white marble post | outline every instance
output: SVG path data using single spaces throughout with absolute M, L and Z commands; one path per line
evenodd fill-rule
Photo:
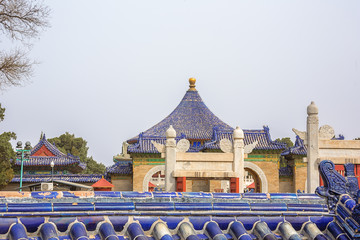
M 234 172 L 238 173 L 239 183 L 239 192 L 243 194 L 244 188 L 244 139 L 244 134 L 242 130 L 238 127 L 237 126 L 233 133 L 233 157 L 234 155 L 233 168 Z
M 176 191 L 176 180 L 173 176 L 174 170 L 175 170 L 176 158 L 176 142 L 175 138 L 176 136 L 176 132 L 174 128 L 170 125 L 170 126 L 166 132 L 166 138 L 167 138 L 165 146 L 166 157 L 165 158 L 165 191 Z
M 318 109 L 314 102 L 310 102 L 312 103 L 307 107 L 307 115 L 308 113 L 307 121 L 307 157 L 307 193 L 315 193 L 315 189 L 319 186 L 319 175 L 318 164 L 317 160 L 319 156 L 319 128 Z

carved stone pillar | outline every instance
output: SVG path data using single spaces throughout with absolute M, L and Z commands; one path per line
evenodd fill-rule
M 239 183 L 239 191 L 242 193 L 244 190 L 244 143 L 243 138 L 244 140 L 244 134 L 242 130 L 238 127 L 237 126 L 233 133 L 233 153 L 234 158 L 233 165 L 233 169 L 235 173 L 238 173 Z
M 319 158 L 319 128 L 318 109 L 314 102 L 310 102 L 312 103 L 307 107 L 307 115 L 308 113 L 307 122 L 307 161 L 307 193 L 315 193 L 315 189 L 319 186 L 319 172 L 317 159 Z
M 170 125 L 169 129 L 166 132 L 166 139 L 167 137 L 165 148 L 166 155 L 165 160 L 165 191 L 175 191 L 176 189 L 176 180 L 173 176 L 175 168 L 176 160 L 176 142 L 175 138 L 176 136 L 176 132 L 174 128 Z

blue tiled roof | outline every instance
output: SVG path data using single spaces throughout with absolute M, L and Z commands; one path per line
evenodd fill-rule
M 287 149 L 280 154 L 284 156 L 292 154 L 295 155 L 307 155 L 307 149 L 305 145 L 304 144 L 304 140 L 303 140 L 298 136 L 296 136 L 296 140 L 294 146 Z
M 271 140 L 269 129 L 267 126 L 264 126 L 263 129 L 255 130 L 243 130 L 244 134 L 244 144 L 246 145 L 251 144 L 256 141 L 258 142 L 258 143 L 255 148 L 255 149 L 260 150 L 279 150 L 284 149 L 286 148 L 286 144 Z M 221 139 L 226 138 L 231 140 L 232 142 L 232 136 L 233 132 L 213 131 L 216 133 L 214 134 L 215 138 L 214 141 L 212 141 L 205 143 L 204 149 L 220 149 L 220 148 L 219 144 Z
M 232 136 L 234 128 L 225 123 L 210 111 L 201 98 L 197 90 L 193 89 L 189 89 L 186 93 L 180 103 L 171 114 L 160 122 L 144 132 L 129 140 L 128 153 L 159 153 L 150 141 L 155 141 L 164 144 L 166 139 L 164 134 L 171 124 L 176 131 L 177 135 L 176 140 L 184 139 L 201 141 L 205 144 L 198 146 L 191 146 L 188 152 L 197 152 L 209 149 L 219 149 L 219 141 L 224 138 L 229 138 L 232 142 Z M 272 141 L 270 136 L 268 127 L 264 127 L 264 129 L 256 130 L 244 130 L 245 139 L 244 140 L 245 144 L 250 144 L 258 140 L 258 144 L 255 149 L 274 150 L 285 149 L 285 144 Z
M 52 161 L 54 162 L 55 166 L 61 166 L 76 165 L 80 167 L 81 169 L 85 169 L 86 167 L 86 163 L 82 163 L 80 162 L 80 158 L 78 156 L 74 156 L 70 154 L 65 154 L 60 151 L 57 147 L 46 140 L 45 133 L 37 145 L 32 149 L 31 150 L 31 155 L 28 161 L 23 161 L 23 165 L 26 166 L 49 166 Z M 33 156 L 39 149 L 44 146 L 55 156 Z M 13 160 L 14 164 L 18 166 L 21 166 L 21 161 L 19 160 Z
M 47 156 L 49 157 L 43 156 L 30 156 L 29 160 L 23 161 L 23 165 L 26 166 L 50 166 L 51 161 L 53 161 L 56 167 L 57 166 L 66 166 L 74 164 L 79 165 L 80 165 L 80 160 L 78 159 L 69 158 L 65 157 L 55 157 Z M 21 162 L 20 160 L 16 160 L 15 162 L 14 160 L 15 165 L 21 166 Z M 86 168 L 86 164 L 84 162 L 81 166 Z
M 132 162 L 130 161 L 118 161 L 113 165 L 109 167 L 106 168 L 106 174 L 104 175 L 110 174 L 127 175 L 131 175 L 132 173 Z
M 265 125 L 263 129 L 255 130 L 244 130 L 244 141 L 245 145 L 251 144 L 256 141 L 259 141 L 255 149 L 260 150 L 281 150 L 286 148 L 286 144 L 271 140 L 271 138 L 268 127 Z M 166 138 L 164 137 L 157 137 L 145 136 L 141 134 L 138 139 L 138 142 L 128 146 L 128 152 L 133 153 L 158 153 L 157 149 L 153 145 L 150 141 L 155 141 L 162 144 L 165 144 Z M 191 146 L 188 152 L 197 152 L 207 150 L 221 149 L 219 145 L 221 139 L 226 138 L 232 141 L 232 137 L 233 131 L 226 131 L 219 129 L 215 127 L 213 131 L 212 139 L 205 142 L 203 145 L 196 147 Z M 181 136 L 176 138 L 177 142 L 185 136 Z
M 103 175 L 101 174 L 66 174 L 62 175 L 54 175 L 53 178 L 55 180 L 62 180 L 72 182 L 82 183 L 89 182 L 96 182 L 101 179 Z M 51 181 L 51 175 L 47 174 L 39 174 L 35 175 L 24 175 L 23 178 L 23 182 L 33 183 L 42 182 L 46 182 Z M 10 181 L 13 182 L 20 182 L 20 177 L 19 175 L 15 175 L 15 177 Z
M 222 121 L 210 111 L 201 98 L 198 91 L 192 91 L 188 90 L 185 95 L 179 104 L 172 113 L 163 120 L 154 126 L 147 130 L 141 134 L 145 137 L 165 137 L 165 133 L 171 124 L 174 128 L 178 136 L 184 135 L 188 139 L 211 139 L 214 127 L 223 130 L 233 131 L 234 129 L 227 124 Z
M 164 138 L 166 130 L 172 125 L 176 131 L 178 136 L 182 136 L 187 139 L 200 139 L 207 140 L 212 139 L 213 131 L 214 127 L 221 130 L 230 131 L 234 130 L 232 127 L 225 123 L 212 113 L 205 104 L 197 91 L 192 91 L 188 90 L 179 104 L 172 113 L 160 122 L 141 134 L 144 138 L 149 137 L 155 138 L 157 137 Z M 136 140 L 139 136 L 129 140 Z

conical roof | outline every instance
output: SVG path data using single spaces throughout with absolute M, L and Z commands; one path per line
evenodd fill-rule
M 197 152 L 207 150 L 219 149 L 219 142 L 222 138 L 226 138 L 232 141 L 232 137 L 234 129 L 230 126 L 221 120 L 214 114 L 209 109 L 204 103 L 195 87 L 195 79 L 189 78 L 190 87 L 177 107 L 164 119 L 157 124 L 128 141 L 130 144 L 127 149 L 128 153 L 159 153 L 153 144 L 153 140 L 161 144 L 165 144 L 166 137 L 164 132 L 172 125 L 176 132 L 177 141 L 183 138 L 191 140 L 201 140 L 195 141 L 188 151 L 193 152 Z M 278 150 L 285 149 L 285 144 L 272 141 L 269 132 L 269 128 L 264 126 L 264 128 L 257 130 L 244 130 L 244 140 L 245 144 L 251 144 L 256 141 L 259 142 L 254 149 Z
M 226 124 L 210 111 L 203 101 L 195 87 L 195 79 L 190 78 L 190 87 L 181 101 L 174 111 L 159 123 L 142 133 L 142 137 L 165 137 L 165 133 L 171 124 L 176 131 L 178 137 L 182 136 L 188 139 L 212 139 L 213 131 L 215 129 L 229 131 L 233 131 L 233 128 Z

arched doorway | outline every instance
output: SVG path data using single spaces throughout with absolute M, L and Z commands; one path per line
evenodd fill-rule
M 143 191 L 145 192 L 149 191 L 160 190 L 160 191 L 165 189 L 165 166 L 163 165 L 159 165 L 161 166 L 156 166 L 150 169 L 146 174 L 143 181 Z
M 253 187 L 254 185 L 254 192 L 268 193 L 268 182 L 264 172 L 263 173 L 262 169 L 255 164 L 250 162 L 245 161 L 244 163 L 244 167 L 245 173 L 247 172 L 250 175 L 254 182 Z M 244 176 L 246 179 L 246 175 Z
M 257 193 L 261 192 L 261 182 L 257 174 L 252 170 L 248 168 L 245 168 L 244 171 L 245 171 L 244 178 L 244 192 L 253 192 Z

